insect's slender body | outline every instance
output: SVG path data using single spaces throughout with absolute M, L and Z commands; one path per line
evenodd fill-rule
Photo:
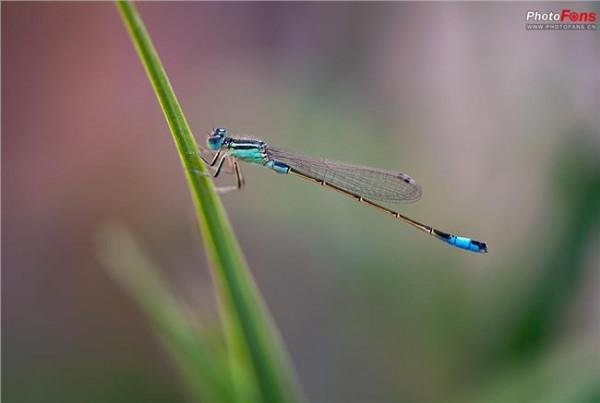
M 403 173 L 358 166 L 332 161 L 315 159 L 275 148 L 260 140 L 228 137 L 225 129 L 217 128 L 209 137 L 207 142 L 209 149 L 217 152 L 211 161 L 205 161 L 211 166 L 216 166 L 213 176 L 218 176 L 226 159 L 236 172 L 237 186 L 225 188 L 226 191 L 242 188 L 244 181 L 237 160 L 262 165 L 280 174 L 292 174 L 326 187 L 333 189 L 353 198 L 362 203 L 369 205 L 387 213 L 434 237 L 458 248 L 483 253 L 487 252 L 487 245 L 483 242 L 443 232 L 405 216 L 400 213 L 374 201 L 395 202 L 412 202 L 419 199 L 422 192 L 416 181 Z

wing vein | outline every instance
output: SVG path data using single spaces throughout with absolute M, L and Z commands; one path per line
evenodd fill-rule
M 415 180 L 403 173 L 356 165 L 340 162 L 303 156 L 289 151 L 268 147 L 267 154 L 269 158 L 286 164 L 301 173 L 322 181 L 323 180 L 340 188 L 367 199 L 396 203 L 417 201 L 422 196 L 422 190 Z

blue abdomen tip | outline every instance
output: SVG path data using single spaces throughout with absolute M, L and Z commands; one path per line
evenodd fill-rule
M 488 253 L 487 244 L 484 242 L 473 240 L 469 238 L 459 236 L 445 233 L 441 231 L 433 229 L 433 233 L 437 238 L 446 242 L 449 244 L 462 249 L 468 250 L 479 253 Z

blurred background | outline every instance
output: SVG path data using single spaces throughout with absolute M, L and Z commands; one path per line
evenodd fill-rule
M 213 126 L 225 126 L 234 134 L 247 134 L 304 154 L 403 171 L 415 178 L 425 190 L 420 202 L 399 207 L 406 214 L 438 228 L 489 242 L 489 254 L 478 255 L 451 248 L 373 209 L 316 186 L 253 166 L 243 166 L 248 186 L 242 191 L 222 198 L 259 287 L 288 348 L 302 388 L 311 402 L 600 402 L 600 74 L 600 38 L 598 32 L 525 31 L 527 9 L 598 11 L 598 4 L 276 3 L 156 3 L 138 5 L 199 144 Z M 184 174 L 159 105 L 114 5 L 107 3 L 2 3 L 2 381 L 6 402 L 182 402 L 191 400 L 141 310 L 109 276 L 97 257 L 96 238 L 103 224 L 116 221 L 127 226 L 198 321 L 218 332 L 219 323 L 213 288 Z

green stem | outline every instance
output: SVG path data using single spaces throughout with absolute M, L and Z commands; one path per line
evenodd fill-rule
M 249 383 L 255 385 L 257 397 L 265 403 L 299 401 L 299 396 L 287 358 L 276 330 L 253 280 L 225 212 L 209 177 L 201 174 L 207 171 L 199 156 L 196 143 L 153 44 L 134 5 L 129 2 L 119 1 L 117 5 L 128 31 L 155 91 L 176 144 L 184 167 L 196 209 L 199 225 L 210 260 L 213 276 L 217 284 L 225 327 L 230 348 L 237 358 L 243 361 L 250 375 Z

